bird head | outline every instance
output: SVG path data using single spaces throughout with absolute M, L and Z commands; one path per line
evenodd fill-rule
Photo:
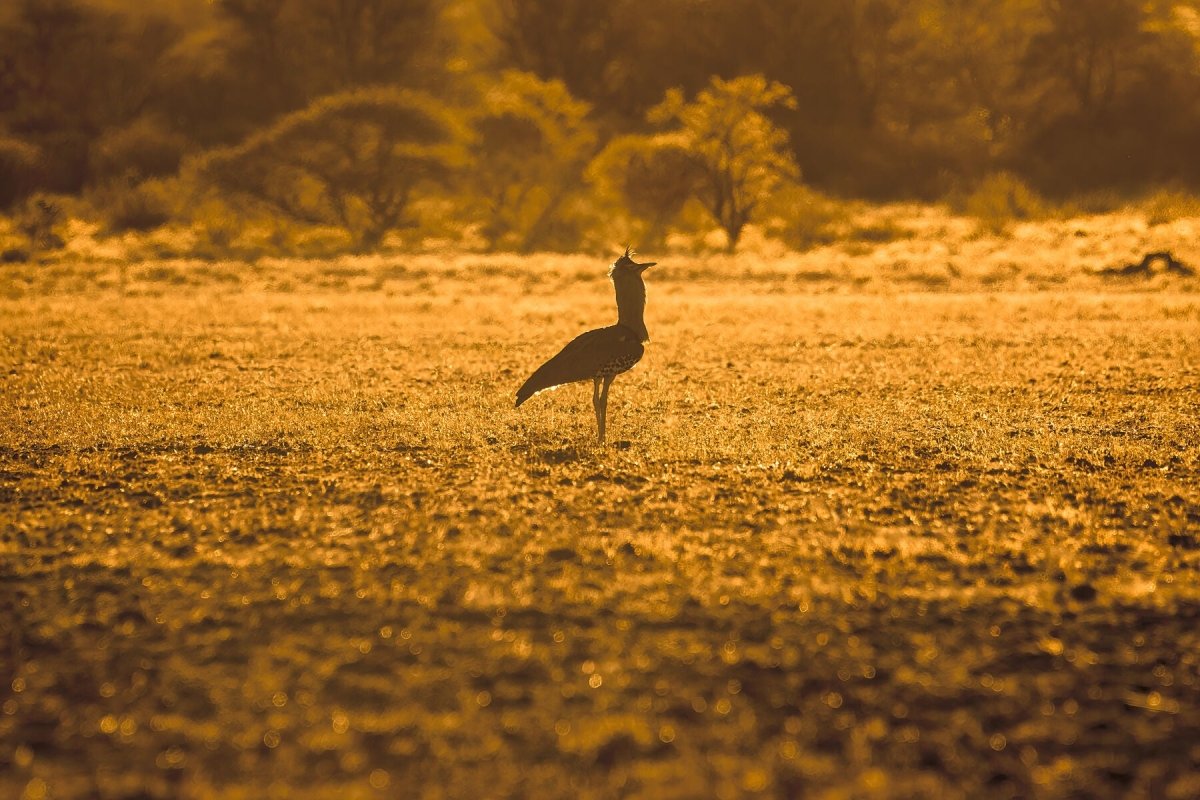
M 622 255 L 612 265 L 610 271 L 610 275 L 617 276 L 623 274 L 634 274 L 639 275 L 648 268 L 655 265 L 656 262 L 637 263 L 630 257 L 634 254 L 629 246 Z

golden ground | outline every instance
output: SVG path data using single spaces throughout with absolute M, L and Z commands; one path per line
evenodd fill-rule
M 589 386 L 566 387 L 513 410 L 512 394 L 528 372 L 581 329 L 611 323 L 611 288 L 597 259 L 403 258 L 261 264 L 89 263 L 8 268 L 0 284 L 0 642 L 0 797 L 735 797 L 1198 796 L 1200 788 L 1200 311 L 1196 280 L 1105 281 L 1059 264 L 1053 272 L 947 270 L 939 255 L 881 276 L 850 254 L 845 266 L 818 272 L 791 262 L 668 259 L 649 273 L 648 355 L 611 390 L 608 447 L 595 446 Z

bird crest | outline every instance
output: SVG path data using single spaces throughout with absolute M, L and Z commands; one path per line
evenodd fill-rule
M 610 265 L 608 275 L 612 276 L 613 272 L 619 267 L 626 266 L 637 266 L 632 257 L 636 253 L 631 246 L 626 246 L 623 255 Z

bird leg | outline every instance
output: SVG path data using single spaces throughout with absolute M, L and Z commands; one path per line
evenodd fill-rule
M 601 377 L 594 377 L 593 405 L 596 416 L 599 440 L 602 445 L 604 441 L 604 423 L 600 393 Z
M 616 375 L 609 375 L 604 377 L 599 402 L 599 433 L 600 443 L 603 444 L 605 440 L 605 432 L 607 412 L 607 402 L 609 389 Z

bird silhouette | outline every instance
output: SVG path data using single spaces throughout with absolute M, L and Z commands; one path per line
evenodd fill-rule
M 520 407 L 528 399 L 539 392 L 565 384 L 593 380 L 593 405 L 596 416 L 599 443 L 605 443 L 607 402 L 609 389 L 616 375 L 627 371 L 640 361 L 644 352 L 643 343 L 650 341 L 644 322 L 646 291 L 642 273 L 657 262 L 639 263 L 632 261 L 630 248 L 612 264 L 609 274 L 614 284 L 618 316 L 617 324 L 588 331 L 576 337 L 557 354 L 534 371 L 516 393 L 516 407 Z

